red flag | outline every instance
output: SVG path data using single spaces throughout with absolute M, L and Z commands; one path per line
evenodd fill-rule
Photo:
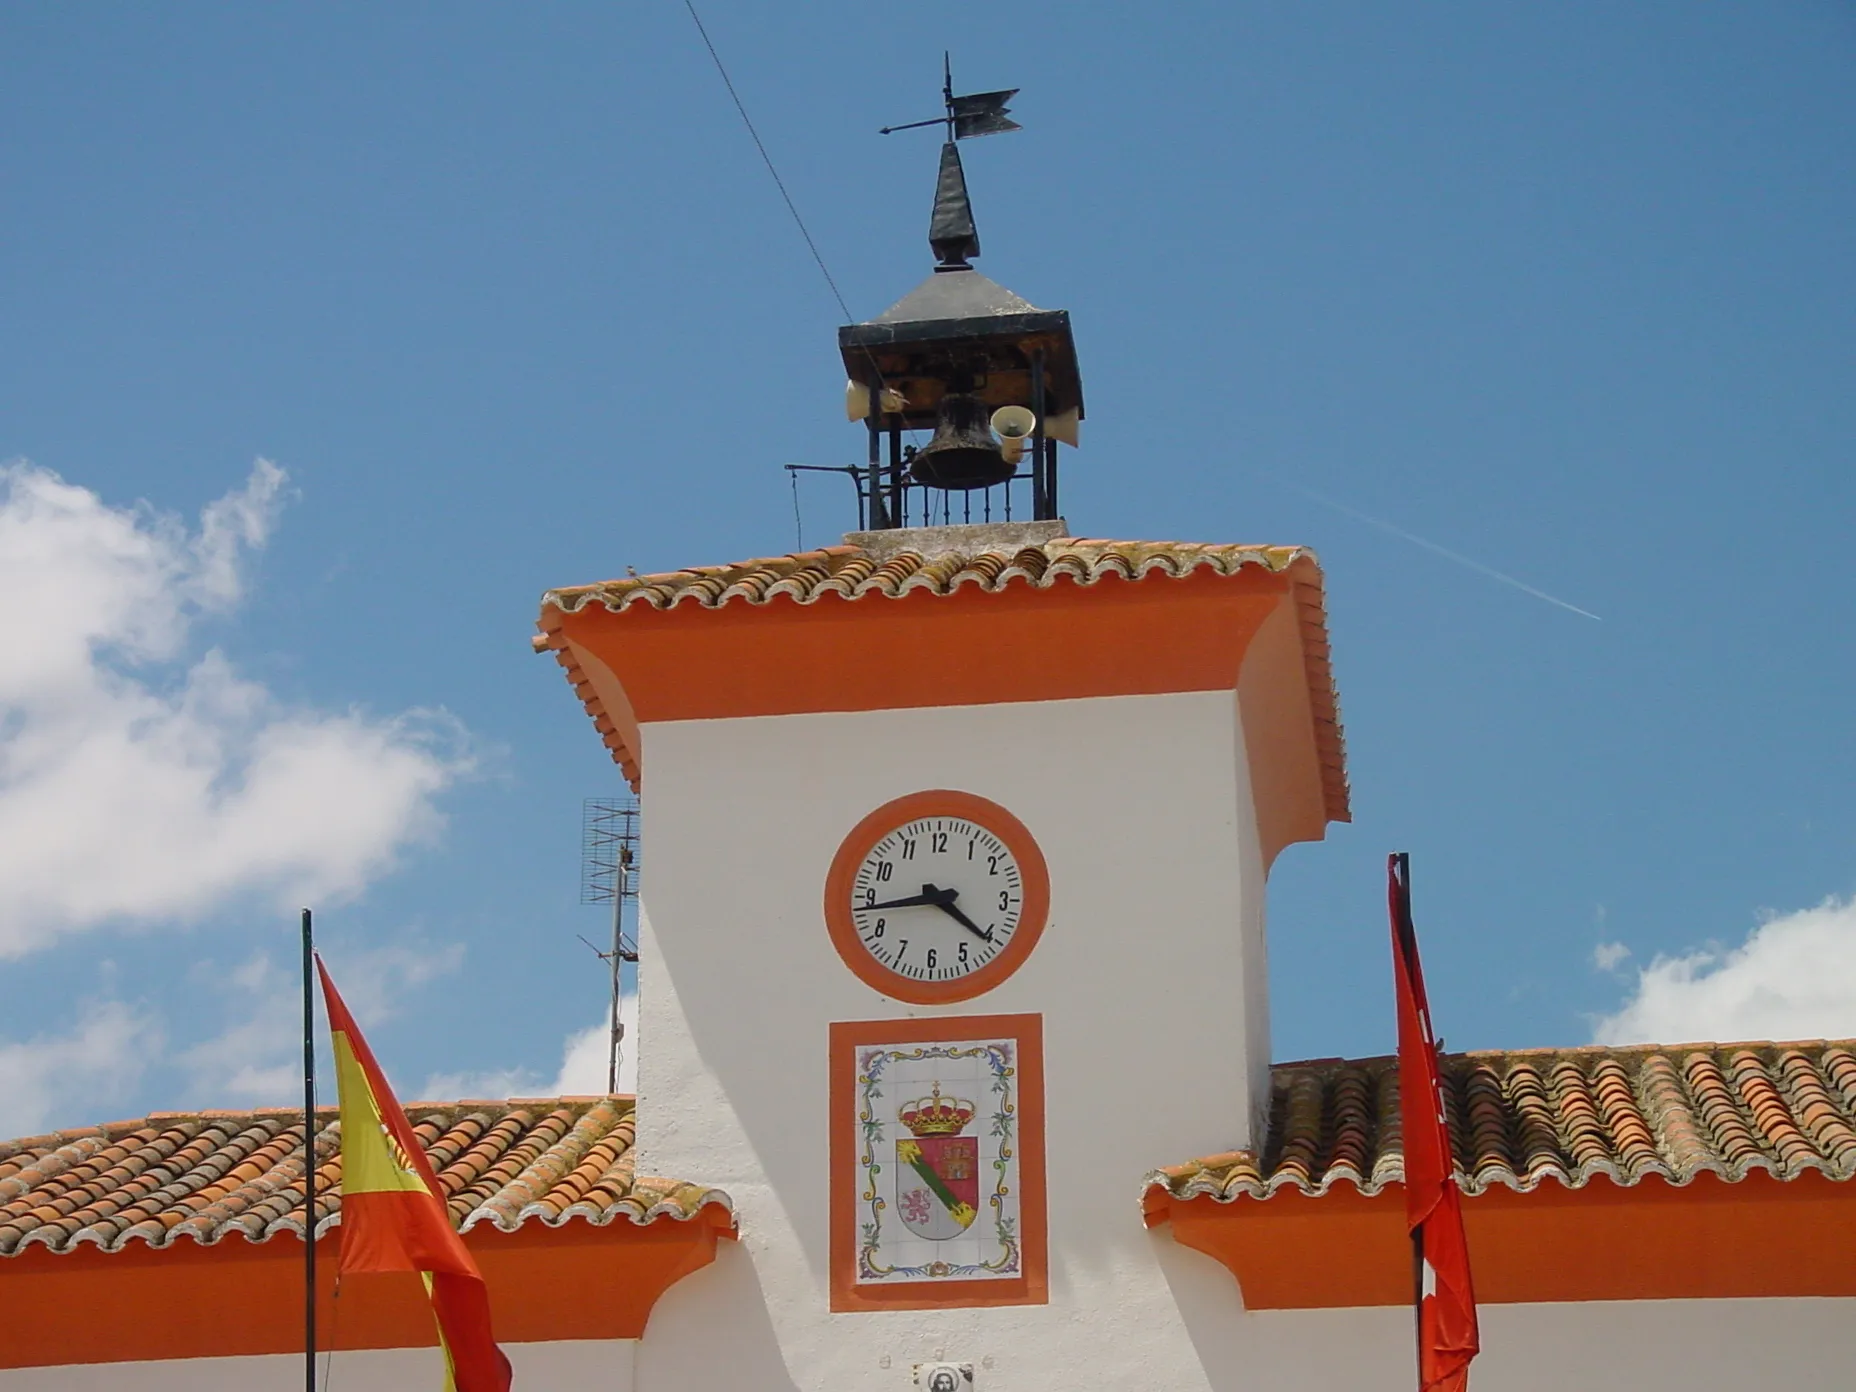
M 422 1277 L 433 1308 L 446 1365 L 446 1392 L 509 1392 L 513 1372 L 493 1339 L 486 1285 L 476 1265 L 450 1221 L 439 1184 L 422 1147 L 319 957 L 317 964 L 329 1016 L 338 1076 L 342 1128 L 343 1194 L 339 1270 L 342 1275 L 359 1272 L 416 1272 Z
M 1466 1392 L 1470 1362 L 1480 1350 L 1477 1315 L 1460 1201 L 1445 1118 L 1441 1076 L 1410 909 L 1408 857 L 1394 854 L 1388 860 L 1388 889 L 1397 994 L 1399 1076 L 1407 1223 L 1414 1242 L 1420 1392 Z

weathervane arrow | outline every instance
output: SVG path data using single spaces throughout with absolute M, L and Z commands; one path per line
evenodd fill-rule
M 1021 88 L 955 96 L 951 83 L 951 63 L 944 53 L 944 97 L 945 113 L 942 117 L 881 128 L 880 133 L 886 135 L 894 132 L 946 123 L 949 141 L 1020 130 L 1022 126 L 1010 118 L 1008 104 Z

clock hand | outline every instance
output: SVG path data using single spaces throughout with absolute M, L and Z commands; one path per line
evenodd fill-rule
M 853 905 L 853 912 L 863 912 L 901 907 L 939 905 L 946 891 L 941 891 L 931 884 L 924 884 L 920 894 L 876 903 Z
M 953 903 L 959 892 L 954 889 L 943 891 L 935 901 L 935 906 L 940 908 L 975 935 L 988 943 L 993 942 L 993 934 L 988 930 L 983 930 Z
M 923 885 L 920 894 L 881 902 L 853 906 L 853 912 L 867 912 L 875 910 L 919 906 L 933 906 L 941 909 L 976 936 L 989 943 L 993 942 L 993 934 L 988 930 L 982 929 L 954 904 L 959 892 L 957 888 L 941 889 L 930 883 Z

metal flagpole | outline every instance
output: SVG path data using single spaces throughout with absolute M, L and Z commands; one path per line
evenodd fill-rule
M 301 916 L 304 1070 L 305 1220 L 305 1392 L 316 1392 L 315 1358 L 316 1354 L 316 1129 L 313 963 L 313 930 L 311 909 L 304 908 Z
M 1423 1386 L 1424 1366 L 1424 1346 L 1422 1316 L 1424 1255 L 1423 1230 L 1421 1226 L 1411 1232 L 1415 1347 L 1419 1389 Z M 1398 882 L 1400 887 L 1400 919 L 1401 929 L 1410 923 L 1410 890 L 1408 853 L 1399 853 L 1396 857 Z
M 1418 1387 L 1422 1390 L 1424 1377 L 1424 1344 L 1422 1314 L 1424 1291 L 1424 1253 L 1423 1226 L 1411 1231 L 1414 1313 L 1414 1329 Z M 1396 857 L 1400 905 L 1401 949 L 1409 952 L 1409 940 L 1403 936 L 1411 922 L 1410 903 L 1409 855 L 1400 852 Z
M 1411 1234 L 1413 1257 L 1414 1301 L 1414 1318 L 1418 1375 L 1418 1385 L 1421 1389 L 1424 1384 L 1424 1343 L 1422 1317 L 1422 1310 L 1424 1290 L 1424 1254 L 1423 1231 L 1421 1227 Z
M 609 1051 L 608 1094 L 616 1094 L 620 1055 L 621 1025 L 620 1021 L 621 967 L 623 956 L 622 916 L 626 884 L 625 848 L 621 845 L 615 872 L 613 903 L 613 938 L 610 956 Z

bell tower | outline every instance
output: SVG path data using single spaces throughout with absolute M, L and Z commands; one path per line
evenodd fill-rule
M 750 1387 L 905 1392 L 933 1367 L 967 1369 L 975 1392 L 1210 1385 L 1177 1303 L 1179 1263 L 1215 1265 L 1144 1228 L 1138 1183 L 1158 1162 L 1260 1145 L 1270 1090 L 1265 885 L 1276 854 L 1349 815 L 1317 560 L 1298 546 L 1080 539 L 1058 518 L 1057 444 L 1075 445 L 1084 399 L 1068 314 L 1034 307 L 971 268 L 979 247 L 957 145 L 960 103 L 1001 120 L 1006 93 L 952 96 L 930 235 L 939 262 L 924 283 L 885 313 L 839 332 L 851 414 L 869 433 L 858 530 L 835 547 L 555 590 L 544 596 L 537 647 L 555 655 L 641 801 L 651 869 L 640 890 L 637 1166 L 730 1194 L 741 1239 L 660 1301 L 636 1353 L 639 1389 Z
M 981 245 L 958 144 L 960 138 L 1018 129 L 1003 113 L 1013 91 L 958 96 L 945 84 L 947 138 L 942 147 L 928 239 L 937 261 L 928 279 L 875 319 L 840 328 L 839 345 L 847 376 L 847 415 L 868 428 L 868 463 L 859 485 L 861 524 L 874 531 L 918 525 L 1056 520 L 1058 513 L 1058 443 L 1078 447 L 1084 410 L 1082 385 L 1068 311 L 1039 309 L 971 267 Z M 904 446 L 904 433 L 933 431 L 926 445 Z M 1014 514 L 1013 484 L 1024 484 Z

